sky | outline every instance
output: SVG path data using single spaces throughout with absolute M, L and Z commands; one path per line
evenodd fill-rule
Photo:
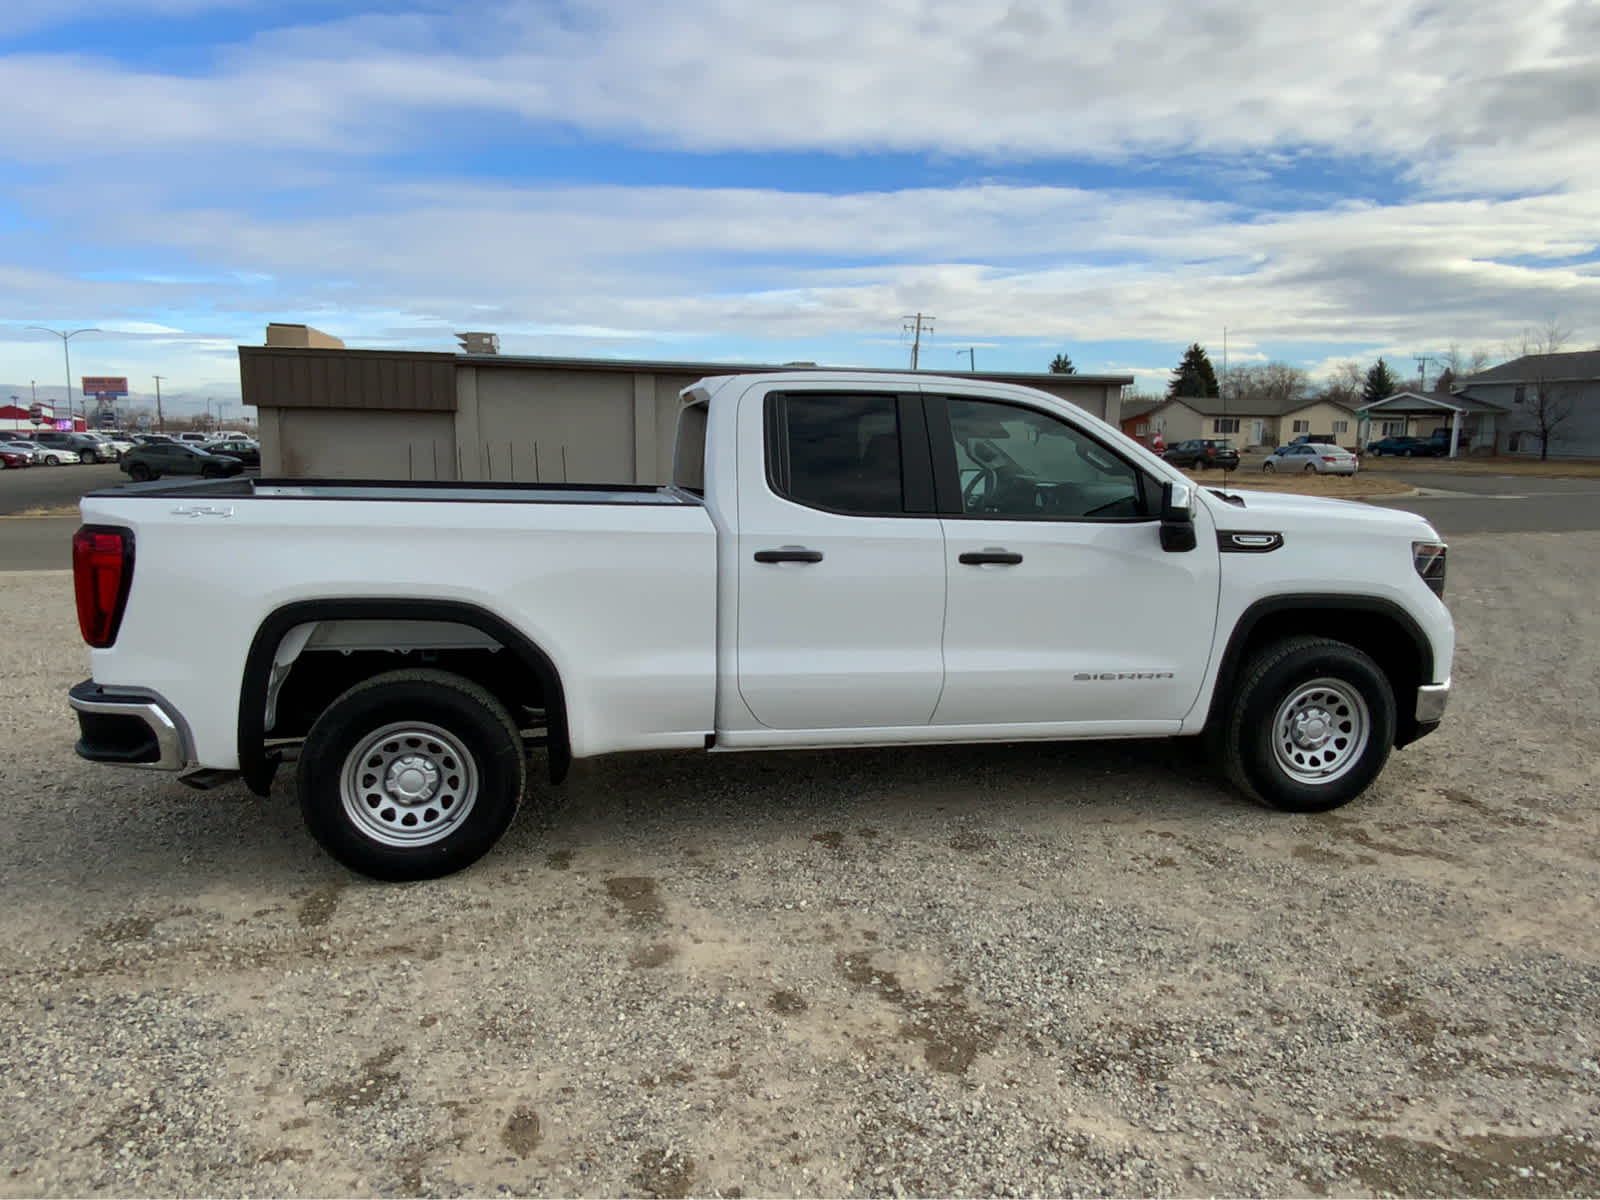
M 169 414 L 239 402 L 237 346 L 262 343 L 268 321 L 307 322 L 357 347 L 454 350 L 459 330 L 497 331 L 503 353 L 904 368 L 910 361 L 909 313 L 934 317 L 919 351 L 923 370 L 1043 371 L 1062 352 L 1082 371 L 1132 375 L 1139 390 L 1159 390 L 1191 341 L 1235 365 L 1281 359 L 1320 375 L 1340 360 L 1386 357 L 1402 375 L 1455 346 L 1507 358 L 1527 330 L 1562 325 L 1576 350 L 1600 343 L 1600 5 L 1591 0 L 1349 0 L 1326 6 L 1255 0 L 826 0 L 781 5 L 739 0 L 5 0 L 0 26 L 0 394 L 59 400 L 65 383 L 61 339 L 26 327 L 99 329 L 71 339 L 72 375 L 127 375 L 139 404 L 161 383 Z

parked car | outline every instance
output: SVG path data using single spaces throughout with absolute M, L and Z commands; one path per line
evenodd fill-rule
M 307 829 L 338 862 L 381 879 L 418 879 L 456 872 L 488 852 L 510 825 L 529 780 L 529 744 L 558 781 L 574 760 L 631 751 L 741 751 L 1128 736 L 1205 738 L 1240 791 L 1284 810 L 1325 812 L 1357 797 L 1377 778 L 1392 751 L 1436 729 L 1447 703 L 1455 638 L 1444 596 L 1446 547 L 1423 517 L 1394 508 L 1260 492 L 1224 499 L 1073 404 L 1041 391 L 967 377 L 810 371 L 711 377 L 683 390 L 670 486 L 235 480 L 105 489 L 83 496 L 73 550 L 78 616 L 94 674 L 69 690 L 81 734 L 74 751 L 89 761 L 177 772 L 201 789 L 237 778 L 263 796 L 288 762 Z M 195 613 L 206 614 L 207 637 L 193 637 Z
M 0 443 L 0 469 L 20 469 L 32 466 L 31 456 L 27 451 L 10 449 Z
M 1432 458 L 1438 455 L 1440 448 L 1427 438 L 1411 437 L 1387 437 L 1368 444 L 1367 454 L 1376 454 L 1380 459 L 1386 454 L 1393 454 L 1403 458 Z
M 70 451 L 76 456 L 70 461 L 88 463 L 112 462 L 117 460 L 120 456 L 110 443 L 96 434 L 58 431 L 42 431 L 35 435 L 35 440 L 48 451 Z M 64 463 L 67 459 L 63 457 L 59 460 Z
M 1359 459 L 1354 453 L 1335 445 L 1305 443 L 1291 444 L 1278 448 L 1264 460 L 1262 470 L 1267 473 L 1294 471 L 1309 473 L 1355 475 L 1359 469 Z
M 77 451 L 59 446 L 47 446 L 37 441 L 14 443 L 28 446 L 38 451 L 37 464 L 52 466 L 78 464 L 81 460 Z
M 136 446 L 141 445 L 160 443 L 172 443 L 175 439 L 170 435 L 159 433 L 144 433 L 133 435 L 132 440 Z
M 0 435 L 0 448 L 15 453 L 21 453 L 27 455 L 31 465 L 42 465 L 44 461 L 44 450 L 38 444 L 21 437 Z
M 203 448 L 175 443 L 156 443 L 137 447 L 122 459 L 121 468 L 133 481 L 145 481 L 159 478 L 165 475 L 196 475 L 208 478 L 217 478 L 239 474 L 243 469 L 243 464 L 238 458 L 210 453 Z
M 186 431 L 171 435 L 173 441 L 183 444 L 202 445 L 214 439 L 215 435 L 210 433 L 193 431 Z
M 204 448 L 207 452 L 237 458 L 248 468 L 259 468 L 261 464 L 259 444 L 249 440 L 226 440 L 208 443 Z
M 1229 439 L 1191 439 L 1176 444 L 1165 451 L 1163 458 L 1174 466 L 1201 469 L 1216 466 L 1226 471 L 1237 468 L 1240 460 L 1238 452 Z

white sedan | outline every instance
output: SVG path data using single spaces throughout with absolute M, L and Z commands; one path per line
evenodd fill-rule
M 1263 461 L 1263 472 L 1290 471 L 1353 475 L 1359 470 L 1359 460 L 1356 455 L 1337 445 L 1298 443 L 1279 447 Z

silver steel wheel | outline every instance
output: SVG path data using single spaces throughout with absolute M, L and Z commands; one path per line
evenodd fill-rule
M 384 725 L 360 741 L 345 758 L 340 777 L 340 796 L 347 819 L 365 836 L 386 846 L 412 848 L 438 842 L 459 827 L 474 807 L 479 791 L 479 775 L 473 758 L 456 736 L 437 726 L 419 720 Z
M 1272 722 L 1273 749 L 1277 765 L 1294 781 L 1308 785 L 1326 784 L 1343 776 L 1361 759 L 1370 738 L 1371 719 L 1366 701 L 1354 687 L 1340 679 L 1320 678 L 1297 688 L 1277 709 Z

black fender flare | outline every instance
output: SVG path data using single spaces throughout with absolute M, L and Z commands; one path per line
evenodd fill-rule
M 1406 669 L 1416 671 L 1416 684 L 1433 683 L 1434 658 L 1432 644 L 1418 622 L 1397 602 L 1383 597 L 1329 593 L 1304 593 L 1269 597 L 1254 602 L 1238 617 L 1225 647 L 1208 704 L 1205 728 L 1214 729 L 1220 711 L 1242 667 L 1245 649 L 1263 622 L 1289 613 L 1326 614 L 1347 618 L 1356 614 L 1386 619 L 1399 629 L 1416 656 Z M 1415 696 L 1397 695 L 1397 746 L 1403 746 L 1416 739 Z M 1379 662 L 1387 674 L 1392 674 L 1392 664 Z
M 267 797 L 281 757 L 265 748 L 265 704 L 274 656 L 284 636 L 295 626 L 311 622 L 341 620 L 394 620 L 446 622 L 467 625 L 496 640 L 510 652 L 538 679 L 544 695 L 548 724 L 549 769 L 552 783 L 559 783 L 570 769 L 571 753 L 564 692 L 558 671 L 544 651 L 500 616 L 477 605 L 459 601 L 376 597 L 309 600 L 290 603 L 270 613 L 259 625 L 247 653 L 241 680 L 237 724 L 237 746 L 241 777 L 256 795 Z

